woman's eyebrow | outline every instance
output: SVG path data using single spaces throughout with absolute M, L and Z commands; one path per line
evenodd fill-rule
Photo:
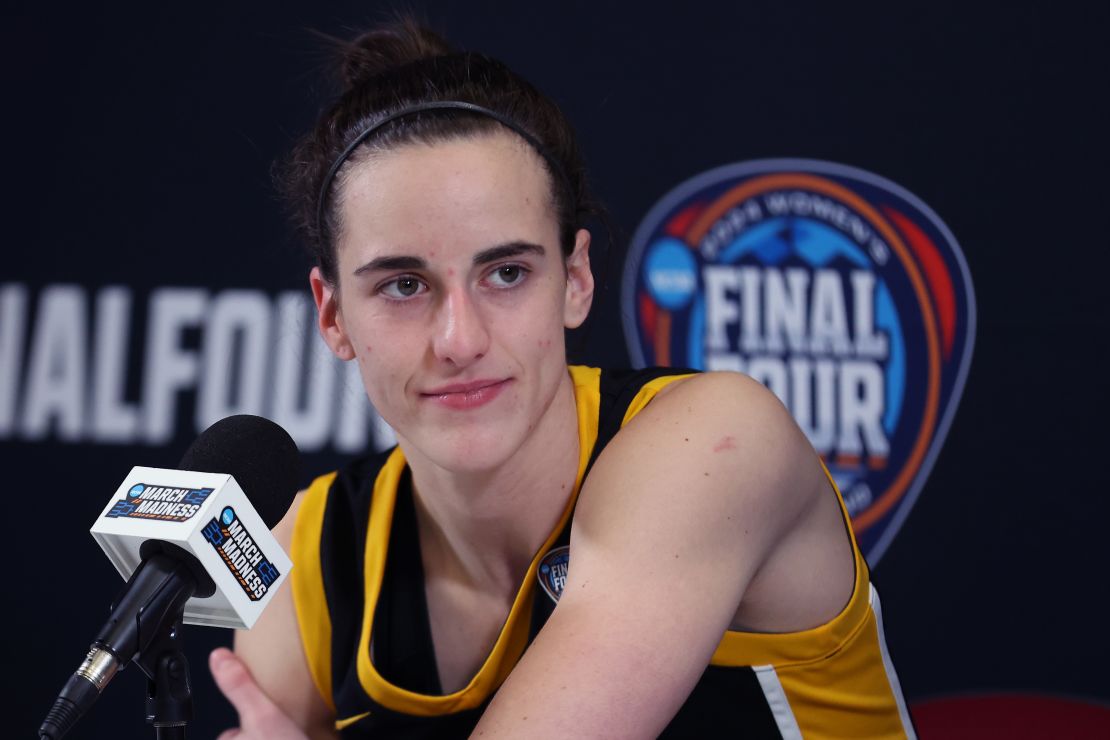
M 355 270 L 353 275 L 358 276 L 369 272 L 378 271 L 401 270 L 420 270 L 427 267 L 426 261 L 422 258 L 414 256 L 390 255 L 375 258 Z
M 528 253 L 541 257 L 546 253 L 544 247 L 540 245 L 521 241 L 514 241 L 488 248 L 477 253 L 472 260 L 475 265 L 482 265 L 503 259 Z M 353 275 L 358 276 L 367 273 L 377 271 L 410 270 L 422 270 L 428 268 L 428 263 L 421 257 L 406 255 L 388 255 L 375 258 L 356 269 Z
M 542 245 L 519 241 L 514 241 L 488 248 L 477 253 L 472 260 L 475 265 L 482 265 L 503 259 L 528 253 L 542 258 L 545 254 L 545 249 Z

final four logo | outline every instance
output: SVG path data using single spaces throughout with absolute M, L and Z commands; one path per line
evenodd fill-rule
M 808 160 L 765 160 L 737 164 L 706 172 L 678 186 L 654 207 L 636 232 L 626 263 L 622 291 L 626 337 L 633 360 L 640 365 L 665 365 L 744 372 L 766 384 L 786 405 L 830 469 L 845 498 L 862 549 L 872 565 L 878 561 L 911 508 L 938 453 L 958 403 L 970 363 L 975 329 L 975 300 L 967 267 L 955 238 L 933 211 L 907 190 L 874 174 L 837 164 Z
M 546 594 L 557 604 L 564 589 L 568 573 L 569 561 L 569 546 L 561 546 L 551 550 L 541 560 L 537 573 L 537 578 Z

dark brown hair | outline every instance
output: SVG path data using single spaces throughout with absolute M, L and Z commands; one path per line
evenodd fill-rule
M 336 237 L 342 226 L 338 216 L 336 192 L 345 182 L 344 172 L 370 152 L 387 150 L 411 142 L 433 143 L 509 129 L 490 116 L 463 110 L 434 110 L 404 115 L 381 126 L 349 156 L 324 195 L 323 219 L 317 222 L 317 208 L 326 174 L 347 147 L 366 129 L 411 106 L 444 101 L 459 101 L 483 107 L 511 121 L 540 143 L 549 177 L 562 251 L 568 256 L 573 248 L 576 230 L 600 210 L 589 194 L 583 165 L 574 132 L 558 106 L 499 61 L 481 54 L 455 51 L 443 38 L 406 17 L 364 33 L 352 41 L 338 41 L 344 92 L 320 118 L 314 130 L 299 141 L 278 173 L 278 182 L 291 208 L 293 219 L 326 280 L 337 283 Z

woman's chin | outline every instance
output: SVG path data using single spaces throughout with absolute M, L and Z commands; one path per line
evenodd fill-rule
M 518 445 L 512 445 L 507 434 L 503 430 L 493 429 L 486 431 L 471 430 L 454 434 L 437 434 L 431 439 L 417 441 L 415 448 L 421 450 L 422 457 L 447 472 L 456 474 L 473 475 L 491 472 L 502 466 L 511 459 Z

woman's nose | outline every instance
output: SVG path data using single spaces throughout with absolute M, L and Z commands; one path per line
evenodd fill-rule
M 433 341 L 433 350 L 437 358 L 463 368 L 481 358 L 488 350 L 490 338 L 483 316 L 466 289 L 459 288 L 446 293 L 440 306 L 436 329 Z

